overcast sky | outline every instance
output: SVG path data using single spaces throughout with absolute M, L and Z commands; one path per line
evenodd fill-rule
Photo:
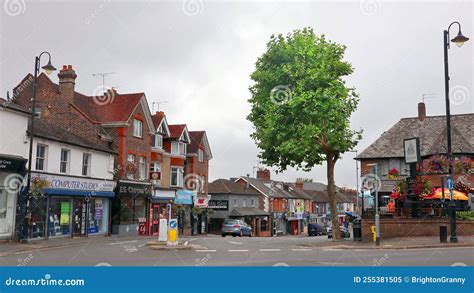
M 474 38 L 473 20 L 474 8 L 472 1 L 401 1 L 396 3 L 384 1 L 310 1 L 306 2 L 236 1 L 42 1 L 2 0 L 0 39 L 0 96 L 4 97 L 34 66 L 34 56 L 45 50 L 52 54 L 52 62 L 58 68 L 64 64 L 72 64 L 77 73 L 76 90 L 91 96 L 102 84 L 101 78 L 92 76 L 93 73 L 116 72 L 106 77 L 105 85 L 116 87 L 119 93 L 145 92 L 151 109 L 153 102 L 161 102 L 160 109 L 165 111 L 170 124 L 187 123 L 189 130 L 207 130 L 214 157 L 210 166 L 210 179 L 234 177 L 251 173 L 257 164 L 258 150 L 249 136 L 253 128 L 246 118 L 250 108 L 248 103 L 250 78 L 256 59 L 264 52 L 270 35 L 310 26 L 319 34 L 325 34 L 330 40 L 347 45 L 346 60 L 353 64 L 355 71 L 347 80 L 349 85 L 357 88 L 361 98 L 359 108 L 352 118 L 352 128 L 364 130 L 363 139 L 356 148 L 361 151 L 401 118 L 416 116 L 418 103 L 424 94 L 435 94 L 434 98 L 426 99 L 428 116 L 444 114 L 444 84 L 442 31 L 454 20 L 461 22 L 464 35 Z M 474 112 L 473 79 L 474 49 L 472 40 L 460 49 L 455 46 L 449 51 L 451 83 L 454 99 L 452 113 Z M 354 154 L 348 153 L 336 166 L 336 183 L 341 186 L 356 186 Z M 317 181 L 326 182 L 325 166 L 321 166 L 308 173 L 291 170 L 273 177 L 290 181 L 298 177 L 312 178 Z M 55 73 L 51 78 L 57 82 Z M 458 33 L 455 26 L 452 34 Z

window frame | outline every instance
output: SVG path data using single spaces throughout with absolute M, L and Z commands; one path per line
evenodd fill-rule
M 60 164 L 59 173 L 65 174 L 69 174 L 70 164 L 71 157 L 70 159 L 71 154 L 71 150 L 69 149 L 61 148 L 60 155 Z M 67 155 L 66 161 L 63 161 L 63 153 L 64 151 Z M 63 172 L 62 169 L 64 163 L 65 165 L 65 169 Z
M 91 163 L 92 155 L 91 153 L 83 152 L 82 165 L 81 172 L 82 176 L 85 176 L 90 177 L 91 175 Z M 84 164 L 85 155 L 86 156 L 88 157 L 87 164 Z M 84 167 L 86 167 L 86 174 L 84 174 Z
M 139 180 L 144 180 L 148 179 L 147 172 L 147 164 L 146 157 L 142 156 L 139 156 L 138 170 Z
M 137 138 L 143 138 L 143 121 L 138 119 L 134 118 L 133 125 L 133 136 Z
M 170 170 L 170 186 L 175 187 L 183 187 L 183 169 L 178 167 L 171 167 Z M 176 184 L 173 184 L 173 173 L 176 173 Z
M 159 134 L 160 133 L 155 133 L 153 136 L 152 143 L 152 147 L 158 149 L 162 149 L 163 147 L 163 135 Z M 159 141 L 159 144 L 156 143 Z M 157 139 L 158 138 L 160 139 Z
M 202 149 L 198 149 L 198 161 L 201 163 L 205 162 L 204 161 L 204 151 Z
M 35 170 L 42 171 L 46 171 L 46 169 L 48 146 L 44 144 L 37 144 L 36 147 L 36 151 L 35 166 Z M 41 147 L 45 148 L 44 149 L 43 157 L 39 157 L 38 154 L 38 149 Z M 40 170 L 38 167 L 38 160 L 42 160 L 42 167 Z

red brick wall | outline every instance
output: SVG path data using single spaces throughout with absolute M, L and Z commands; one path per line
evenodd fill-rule
M 209 193 L 208 192 L 209 170 L 209 163 L 208 159 L 204 156 L 203 162 L 199 162 L 198 157 L 197 155 L 191 155 L 186 158 L 185 167 L 185 174 L 195 174 L 199 176 L 205 176 L 206 180 L 206 182 L 202 183 L 206 186 L 204 186 L 205 194 Z M 204 152 L 204 146 L 201 145 L 200 147 Z
M 399 237 L 416 236 L 432 236 L 439 237 L 439 226 L 443 224 L 448 227 L 448 238 L 450 234 L 450 224 L 448 219 L 429 219 L 425 220 L 421 219 L 420 220 L 406 219 L 380 219 L 380 231 L 381 239 L 386 239 Z M 474 221 L 461 221 L 457 220 L 457 235 L 460 236 L 474 235 Z M 370 226 L 375 225 L 374 220 L 363 220 L 362 225 L 362 235 L 363 241 L 372 241 L 372 235 Z

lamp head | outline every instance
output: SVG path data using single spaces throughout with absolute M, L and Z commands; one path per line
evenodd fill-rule
M 49 60 L 48 64 L 42 67 L 43 70 L 45 70 L 45 72 L 49 75 L 54 71 L 57 69 L 51 64 L 51 60 Z
M 457 36 L 450 41 L 454 43 L 459 47 L 462 47 L 463 44 L 469 40 L 469 38 L 463 35 L 460 29 L 459 32 Z

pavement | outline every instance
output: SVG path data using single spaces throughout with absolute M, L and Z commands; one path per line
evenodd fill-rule
M 458 245 L 446 244 L 436 247 L 434 242 L 440 240 L 430 237 L 423 237 L 396 239 L 382 241 L 381 248 L 375 248 L 374 243 L 354 242 L 349 239 L 338 241 L 331 241 L 326 236 L 308 237 L 285 236 L 260 238 L 256 237 L 225 237 L 209 235 L 205 236 L 180 238 L 180 247 L 186 247 L 185 250 L 177 249 L 156 250 L 149 244 L 156 244 L 156 237 L 131 236 L 109 237 L 100 236 L 74 239 L 68 238 L 53 239 L 25 244 L 7 243 L 0 244 L 0 265 L 11 266 L 50 266 L 54 265 L 73 266 L 380 266 L 384 265 L 395 266 L 410 266 L 437 265 L 441 266 L 462 265 L 474 266 L 474 237 L 462 237 Z

